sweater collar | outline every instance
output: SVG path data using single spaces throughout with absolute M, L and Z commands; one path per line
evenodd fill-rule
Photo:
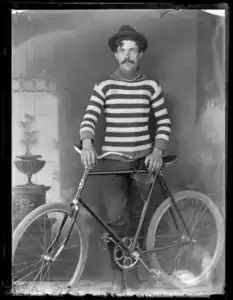
M 116 80 L 128 82 L 134 82 L 140 79 L 142 79 L 143 76 L 144 78 L 144 76 L 139 68 L 135 74 L 135 76 L 131 78 L 127 78 L 122 75 L 119 70 L 118 68 L 115 72 L 110 75 L 110 78 L 112 78 Z

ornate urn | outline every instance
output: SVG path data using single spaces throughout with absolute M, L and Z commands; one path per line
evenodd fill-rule
M 40 205 L 45 204 L 45 195 L 47 191 L 50 187 L 45 186 L 36 184 L 32 182 L 32 176 L 37 173 L 43 168 L 45 164 L 45 160 L 41 160 L 42 156 L 33 154 L 32 155 L 31 148 L 33 145 L 37 144 L 38 140 L 37 138 L 38 132 L 37 130 L 33 130 L 32 126 L 35 121 L 35 117 L 25 113 L 24 120 L 20 124 L 23 129 L 23 138 L 20 142 L 25 146 L 26 150 L 23 155 L 17 155 L 14 163 L 16 167 L 19 171 L 27 176 L 27 183 L 23 185 L 17 185 L 12 188 L 13 196 L 13 230 L 21 220 L 32 210 Z

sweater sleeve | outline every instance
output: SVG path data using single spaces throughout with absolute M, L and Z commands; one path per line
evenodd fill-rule
M 151 106 L 153 113 L 155 117 L 157 128 L 155 139 L 155 147 L 162 150 L 165 150 L 166 146 L 170 139 L 171 129 L 171 121 L 169 117 L 167 108 L 164 100 L 163 93 L 161 85 L 153 81 L 153 91 L 151 97 Z
M 93 89 L 93 91 L 90 98 L 82 121 L 80 127 L 80 141 L 81 141 L 86 138 L 90 138 L 90 139 L 94 140 L 96 127 L 97 123 L 103 107 L 104 105 L 104 99 L 105 97 L 101 89 L 98 84 L 96 84 Z

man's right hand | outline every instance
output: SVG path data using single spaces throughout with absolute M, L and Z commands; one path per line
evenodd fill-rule
M 96 152 L 93 146 L 91 139 L 88 138 L 83 140 L 82 145 L 83 145 L 81 155 L 81 160 L 85 168 L 90 168 L 94 166 L 96 161 Z

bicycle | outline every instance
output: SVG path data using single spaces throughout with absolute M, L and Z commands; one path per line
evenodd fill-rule
M 91 175 L 129 174 L 133 176 L 140 174 L 149 174 L 148 170 L 110 171 L 95 172 L 89 168 L 85 169 L 78 186 L 75 196 L 70 204 L 60 203 L 51 203 L 42 205 L 31 212 L 22 220 L 13 233 L 12 262 L 12 272 L 13 283 L 12 287 L 16 292 L 26 288 L 32 288 L 45 290 L 45 285 L 42 284 L 43 280 L 50 282 L 54 280 L 61 282 L 68 281 L 61 289 L 68 291 L 81 279 L 87 259 L 88 247 L 88 237 L 85 230 L 85 225 L 79 216 L 80 208 L 83 207 L 103 228 L 108 234 L 110 240 L 115 243 L 114 254 L 114 260 L 121 270 L 133 268 L 141 263 L 155 279 L 159 278 L 179 288 L 194 287 L 203 283 L 216 267 L 223 251 L 225 234 L 223 217 L 215 203 L 206 195 L 200 192 L 192 190 L 184 190 L 171 194 L 163 175 L 163 169 L 174 163 L 178 158 L 174 155 L 164 156 L 161 169 L 151 174 L 152 179 L 149 185 L 148 193 L 134 237 L 121 238 L 93 211 L 89 205 L 82 200 L 81 195 L 87 179 Z M 146 250 L 138 244 L 139 235 L 155 184 L 159 184 L 166 198 L 155 211 L 150 221 L 146 238 Z M 189 271 L 191 259 L 198 263 L 192 266 L 192 274 L 195 274 L 194 279 L 186 281 L 177 275 L 182 268 Z M 97 160 L 104 159 L 109 155 L 118 155 L 131 161 L 132 157 L 116 152 L 108 152 L 97 157 Z M 73 257 L 77 262 L 64 263 L 64 260 L 72 256 L 68 251 L 76 246 Z M 62 273 L 68 270 L 68 266 L 73 269 L 70 280 Z M 41 241 L 36 237 L 45 230 L 42 240 L 43 246 L 37 244 Z M 178 263 L 178 267 L 174 267 L 172 260 L 175 251 L 174 260 Z M 207 264 L 203 265 L 203 258 L 208 254 Z M 74 148 L 80 155 L 81 149 L 74 144 Z M 59 267 L 54 267 L 59 260 L 64 264 Z M 24 244 L 28 248 L 22 252 Z M 22 253 L 28 253 L 23 259 Z M 70 245 L 72 241 L 77 243 Z M 145 261 L 149 257 L 149 263 Z M 200 209 L 196 215 L 197 208 Z M 31 237 L 33 242 L 29 243 Z M 206 250 L 210 245 L 211 249 Z

